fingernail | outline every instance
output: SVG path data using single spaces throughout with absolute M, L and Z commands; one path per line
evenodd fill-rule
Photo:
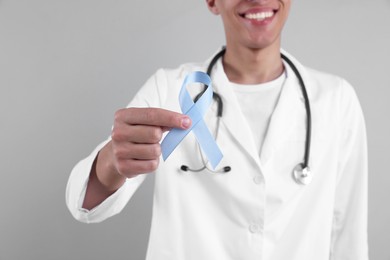
M 191 121 L 190 118 L 185 117 L 185 118 L 182 119 L 181 124 L 183 128 L 187 128 L 191 125 Z

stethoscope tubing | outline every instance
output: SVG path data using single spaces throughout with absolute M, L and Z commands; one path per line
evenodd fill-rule
M 282 57 L 284 61 L 286 61 L 294 72 L 298 79 L 302 92 L 303 96 L 304 96 L 306 112 L 307 122 L 306 137 L 305 148 L 304 161 L 302 167 L 304 169 L 308 167 L 309 165 L 310 150 L 311 144 L 311 132 L 312 128 L 311 113 L 311 109 L 309 100 L 305 84 L 301 75 L 296 67 L 290 59 L 288 58 L 283 54 L 281 54 L 281 58 Z
M 304 174 L 298 174 L 301 178 L 305 179 L 307 177 L 306 172 L 311 173 L 310 172 L 309 163 L 310 157 L 311 139 L 312 125 L 311 108 L 305 84 L 303 79 L 297 68 L 291 60 L 283 54 L 281 52 L 281 57 L 291 68 L 298 79 L 304 99 L 307 120 L 306 133 L 305 150 L 303 163 L 298 164 L 301 172 L 305 172 Z M 211 77 L 211 73 L 212 69 L 218 60 L 220 58 L 224 55 L 227 49 L 224 46 L 221 51 L 216 54 L 211 60 L 207 69 L 207 74 Z M 218 93 L 214 92 L 213 95 L 213 99 L 216 101 L 218 106 L 217 111 L 217 117 L 221 118 L 223 114 L 223 102 L 221 97 Z M 190 169 L 188 166 L 182 165 L 181 170 L 188 171 L 198 172 L 208 168 L 204 165 L 202 168 L 195 170 Z M 198 100 L 205 90 L 206 90 L 207 86 L 205 86 L 204 90 L 199 93 L 195 98 L 195 102 Z M 308 184 L 301 180 L 297 180 L 299 177 L 295 177 L 298 182 L 302 184 Z M 229 165 L 223 168 L 228 168 L 228 171 L 232 170 Z M 183 167 L 187 169 L 184 170 Z

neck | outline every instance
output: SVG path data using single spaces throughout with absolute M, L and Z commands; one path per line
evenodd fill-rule
M 270 46 L 264 49 L 258 49 L 242 48 L 234 46 L 226 46 L 226 52 L 223 58 L 223 63 L 224 69 L 229 81 L 241 84 L 259 84 L 271 81 L 279 77 L 283 73 L 284 69 L 283 63 L 280 54 L 280 48 L 278 44 L 276 47 Z

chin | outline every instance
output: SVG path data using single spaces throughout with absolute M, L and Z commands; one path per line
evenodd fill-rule
M 246 46 L 248 49 L 257 50 L 265 49 L 270 48 L 275 46 L 276 45 L 272 42 L 264 42 L 258 43 L 260 42 L 252 43 L 254 42 L 246 44 Z
M 264 49 L 274 47 L 280 48 L 280 37 L 272 38 L 268 38 L 260 37 L 262 38 L 253 39 L 253 38 L 248 41 L 247 41 L 245 45 L 250 49 Z

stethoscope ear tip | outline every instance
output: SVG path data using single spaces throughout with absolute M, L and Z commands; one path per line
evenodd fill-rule
M 230 166 L 227 166 L 223 167 L 223 172 L 225 172 L 226 173 L 231 171 L 231 167 Z
M 295 181 L 299 184 L 306 185 L 310 184 L 312 180 L 312 174 L 310 169 L 308 166 L 304 167 L 302 163 L 300 163 L 294 168 L 293 173 L 293 177 Z
M 183 164 L 180 168 L 181 170 L 186 172 L 187 170 L 188 172 L 188 166 L 184 165 Z

